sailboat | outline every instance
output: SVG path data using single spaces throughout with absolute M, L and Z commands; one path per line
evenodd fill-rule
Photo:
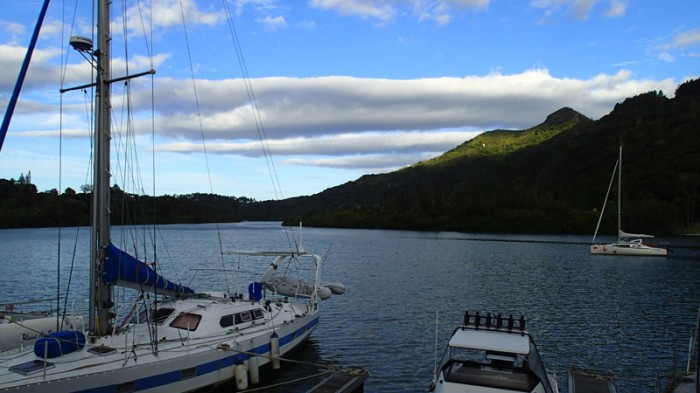
M 112 79 L 110 68 L 110 16 L 111 0 L 98 0 L 97 48 L 93 51 L 91 38 L 71 37 L 71 45 L 92 61 L 97 76 L 94 85 L 96 91 L 93 174 L 94 183 L 91 225 L 88 323 L 86 329 L 56 331 L 40 338 L 29 349 L 0 354 L 0 391 L 25 392 L 179 392 L 196 390 L 235 379 L 237 389 L 242 390 L 260 382 L 260 367 L 280 368 L 283 357 L 306 340 L 320 322 L 320 300 L 345 291 L 341 284 L 323 285 L 321 280 L 322 258 L 304 250 L 301 243 L 294 249 L 282 252 L 267 252 L 255 254 L 275 258 L 264 274 L 249 284 L 247 293 L 223 291 L 205 292 L 168 280 L 159 274 L 154 263 L 145 263 L 115 245 L 110 236 L 110 143 L 111 136 L 110 84 L 155 71 Z M 128 313 L 120 313 L 115 306 L 114 290 L 121 287 L 134 288 L 139 295 Z M 293 281 L 282 278 L 296 266 L 304 266 L 311 275 L 306 281 L 296 276 Z
M 667 250 L 644 242 L 644 239 L 654 238 L 654 235 L 628 233 L 623 231 L 621 227 L 621 213 L 622 169 L 622 145 L 619 146 L 619 157 L 616 162 L 603 206 L 593 238 L 590 248 L 591 254 L 604 255 L 620 255 L 643 256 L 667 256 Z M 618 198 L 617 209 L 617 229 L 618 237 L 616 242 L 605 244 L 600 244 L 596 243 L 596 238 L 605 210 L 605 206 L 611 189 L 615 179 L 615 172 L 617 172 L 618 190 L 617 194 Z

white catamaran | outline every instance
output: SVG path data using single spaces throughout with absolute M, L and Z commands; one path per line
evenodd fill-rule
M 90 247 L 89 304 L 87 329 L 57 331 L 40 338 L 29 348 L 3 352 L 0 356 L 0 391 L 23 392 L 184 392 L 221 383 L 235 378 L 238 390 L 260 381 L 259 369 L 266 364 L 278 369 L 282 357 L 307 339 L 319 322 L 319 301 L 344 291 L 342 284 L 324 285 L 321 280 L 322 257 L 304 251 L 301 245 L 290 251 L 238 254 L 274 257 L 266 273 L 249 283 L 246 295 L 239 291 L 201 292 L 163 278 L 151 264 L 147 264 L 117 247 L 110 237 L 110 194 L 111 84 L 155 71 L 113 79 L 110 70 L 110 16 L 111 0 L 100 0 L 97 9 L 97 48 L 93 50 L 91 38 L 73 37 L 70 44 L 92 62 L 96 75 L 94 86 L 96 92 L 93 172 L 94 184 Z M 136 288 L 134 307 L 125 317 L 118 314 L 113 293 L 119 287 Z M 304 265 L 311 278 L 285 279 L 283 273 L 291 272 L 291 267 Z
M 636 234 L 624 232 L 621 227 L 621 213 L 622 169 L 622 146 L 619 147 L 619 157 L 615 165 L 607 193 L 594 235 L 590 249 L 591 254 L 608 255 L 654 256 L 667 256 L 667 250 L 644 242 L 644 239 L 652 238 L 655 236 L 643 234 Z M 605 209 L 606 203 L 615 178 L 616 170 L 618 175 L 617 206 L 618 209 L 617 214 L 617 230 L 618 236 L 617 241 L 606 244 L 600 244 L 595 242 Z

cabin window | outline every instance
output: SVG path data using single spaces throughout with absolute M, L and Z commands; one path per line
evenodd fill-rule
M 160 308 L 156 311 L 155 315 L 155 319 L 154 317 L 156 323 L 163 323 L 175 310 L 171 308 Z
M 200 321 L 202 317 L 201 315 L 190 313 L 184 313 L 179 315 L 170 323 L 170 327 L 192 331 L 196 330 Z
M 227 327 L 234 325 L 234 315 L 232 314 L 230 315 L 228 315 L 221 317 L 220 322 L 220 326 L 224 328 Z
M 153 319 L 154 319 L 155 323 L 162 324 L 175 310 L 172 308 L 160 308 L 155 312 L 155 316 L 153 316 L 153 309 L 141 311 L 138 315 L 138 317 L 133 317 L 130 323 L 145 323 L 148 319 L 149 313 Z
M 224 328 L 232 326 L 236 324 L 240 324 L 252 321 L 252 320 L 263 319 L 264 315 L 262 309 L 253 309 L 255 310 L 246 311 L 234 314 L 227 315 L 221 317 L 220 322 L 220 326 Z

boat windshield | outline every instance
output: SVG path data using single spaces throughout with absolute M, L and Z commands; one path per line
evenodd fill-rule
M 514 390 L 531 391 L 541 383 L 546 392 L 552 392 L 548 377 L 534 343 L 530 342 L 531 350 L 529 355 L 495 351 L 478 350 L 470 348 L 461 348 L 453 347 L 445 354 L 450 359 L 442 365 L 446 381 L 450 382 Z

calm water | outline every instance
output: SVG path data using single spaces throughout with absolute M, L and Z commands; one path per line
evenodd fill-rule
M 560 388 L 566 393 L 566 372 L 570 365 L 616 374 L 620 393 L 654 392 L 655 376 L 684 366 L 690 329 L 694 326 L 700 300 L 700 238 L 659 239 L 671 252 L 668 258 L 646 258 L 591 256 L 588 252 L 589 237 L 563 236 L 476 235 L 447 232 L 417 232 L 304 228 L 304 247 L 326 257 L 325 281 L 345 283 L 347 293 L 324 302 L 321 323 L 309 340 L 293 357 L 300 364 L 283 364 L 282 372 L 262 374 L 277 382 L 299 378 L 322 371 L 324 365 L 368 367 L 373 375 L 364 384 L 367 392 L 425 392 L 431 380 L 435 353 L 436 314 L 439 354 L 466 309 L 525 315 L 547 368 L 558 373 Z M 0 230 L 0 302 L 55 296 L 57 229 L 26 229 L 22 230 Z M 162 268 L 188 282 L 193 275 L 193 268 L 221 268 L 216 225 L 163 226 L 156 237 L 159 248 L 158 260 Z M 288 249 L 288 233 L 275 223 L 219 224 L 224 250 Z M 63 229 L 61 285 L 66 288 L 76 238 L 80 242 L 76 249 L 73 288 L 80 293 L 84 290 L 87 229 Z M 221 290 L 225 284 L 216 271 L 198 271 L 191 285 L 197 289 Z M 268 388 L 266 392 L 305 391 L 319 381 L 318 377 L 280 388 Z M 231 278 L 227 285 L 248 285 Z M 225 260 L 229 267 L 237 267 L 235 260 Z M 119 240 L 121 232 L 115 232 L 112 237 Z

